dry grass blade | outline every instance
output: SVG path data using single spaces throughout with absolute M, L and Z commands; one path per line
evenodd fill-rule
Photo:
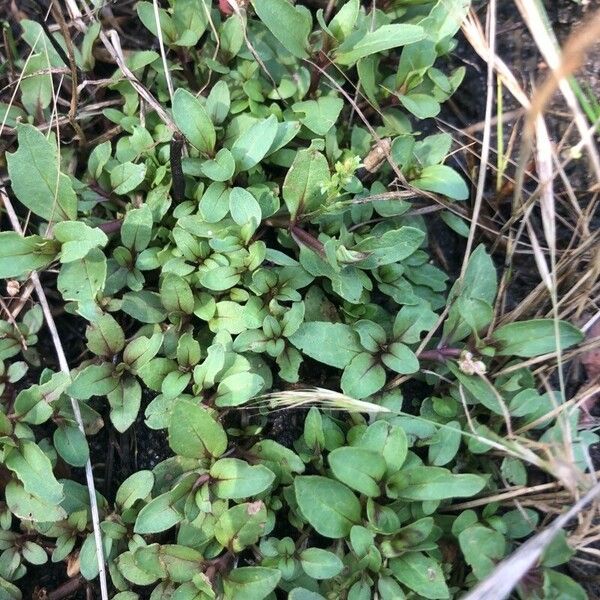
M 503 84 L 518 102 L 525 108 L 529 108 L 530 104 L 529 98 L 520 85 L 509 67 L 491 49 L 478 19 L 474 11 L 471 11 L 465 20 L 462 26 L 463 33 L 477 54 L 487 63 L 491 63 Z
M 473 214 L 462 265 L 460 277 L 464 278 L 473 245 L 481 208 L 484 193 L 487 170 L 487 165 L 489 161 L 494 99 L 494 65 L 491 60 L 488 64 L 487 79 L 487 89 L 485 115 L 485 120 L 481 152 L 481 158 L 475 199 L 473 209 Z M 496 0 L 490 0 L 487 21 L 487 36 L 490 56 L 495 54 L 496 22 Z
M 595 175 L 597 183 L 600 183 L 600 157 L 593 141 L 588 135 L 588 123 L 568 79 L 581 65 L 586 52 L 592 44 L 597 43 L 600 33 L 600 11 L 595 14 L 586 25 L 572 34 L 561 53 L 546 23 L 544 9 L 539 0 L 514 0 L 541 53 L 552 72 L 549 78 L 532 99 L 532 109 L 529 116 L 529 126 L 533 129 L 536 119 L 542 112 L 557 87 L 559 88 L 572 113 L 582 141 L 586 146 Z
M 317 406 L 323 409 L 336 410 L 342 410 L 350 412 L 377 413 L 387 413 L 391 411 L 385 407 L 372 403 L 355 399 L 347 395 L 323 388 L 316 387 L 304 389 L 281 391 L 258 397 L 251 403 L 240 408 L 251 408 L 255 406 L 266 406 L 272 409 L 291 409 L 309 406 Z
M 172 102 L 174 93 L 172 81 L 169 69 L 164 45 L 162 29 L 160 21 L 159 9 L 158 4 L 158 0 L 153 0 L 153 7 L 155 20 L 157 31 L 157 35 L 159 42 L 160 53 L 166 80 L 167 86 L 171 100 Z
M 86 481 L 90 503 L 90 507 L 96 551 L 102 600 L 109 600 L 102 538 L 93 472 L 90 458 L 85 464 Z M 64 350 L 41 282 L 36 271 L 31 273 L 31 278 L 42 309 L 47 326 L 49 330 L 59 363 L 61 371 L 70 376 L 70 371 Z M 0 195 L 13 229 L 22 236 L 23 234 L 18 218 L 6 193 L 0 189 Z M 86 436 L 78 402 L 71 397 L 71 405 L 79 430 Z
M 531 538 L 510 556 L 499 564 L 490 576 L 465 596 L 462 600 L 501 600 L 509 595 L 523 577 L 536 563 L 544 550 L 552 540 L 555 535 L 573 518 L 577 516 L 585 507 L 593 501 L 600 492 L 600 483 L 595 485 L 569 510 L 558 518 L 548 527 Z

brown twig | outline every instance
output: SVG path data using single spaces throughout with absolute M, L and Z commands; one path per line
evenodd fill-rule
M 80 589 L 84 584 L 85 580 L 82 576 L 78 576 L 78 577 L 70 579 L 58 587 L 47 595 L 47 600 L 61 600 L 71 595 Z
M 57 0 L 53 0 L 51 10 L 54 18 L 60 27 L 67 49 L 67 66 L 69 67 L 71 76 L 71 98 L 68 116 L 71 126 L 79 138 L 81 144 L 86 144 L 86 137 L 84 131 L 77 121 L 76 117 L 78 106 L 78 69 L 75 59 L 72 39 L 69 30 L 62 13 L 62 10 Z
M 175 202 L 182 202 L 185 196 L 185 182 L 182 167 L 182 155 L 184 144 L 184 140 L 180 133 L 175 133 L 170 143 L 170 159 L 172 182 L 172 197 Z

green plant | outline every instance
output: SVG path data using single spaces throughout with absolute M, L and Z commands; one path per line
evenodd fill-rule
M 448 276 L 430 259 L 426 219 L 412 211 L 408 198 L 440 194 L 447 205 L 468 198 L 467 184 L 446 161 L 452 141 L 448 133 L 420 136 L 418 120 L 434 117 L 462 80 L 463 68 L 447 75 L 436 66 L 447 53 L 470 2 L 398 2 L 387 10 L 367 10 L 356 0 L 342 4 L 331 19 L 285 0 L 237 2 L 228 18 L 205 0 L 173 0 L 158 12 L 160 32 L 151 2 L 138 2 L 138 18 L 166 46 L 165 56 L 151 50 L 133 51 L 113 76 L 107 85 L 119 102 L 103 111 L 103 120 L 119 127 L 119 137 L 99 143 L 90 152 L 39 131 L 39 115 L 50 118 L 53 80 L 39 66 L 65 67 L 63 57 L 36 22 L 23 21 L 23 36 L 33 53 L 20 89 L 21 106 L 6 106 L 6 122 L 17 130 L 17 147 L 6 156 L 13 195 L 36 216 L 26 234 L 0 232 L 0 277 L 25 279 L 32 270 L 59 269 L 56 284 L 67 314 L 87 320 L 85 354 L 69 375 L 43 368 L 37 384 L 22 388 L 0 415 L 6 501 L 0 516 L 0 584 L 6 597 L 20 598 L 17 586 L 29 565 L 77 559 L 84 579 L 93 580 L 100 574 L 85 486 L 56 474 L 59 464 L 81 469 L 90 457 L 87 440 L 104 425 L 124 433 L 143 415 L 148 428 L 164 432 L 172 455 L 150 469 L 132 472 L 112 496 L 98 494 L 104 551 L 116 599 L 131 600 L 147 588 L 151 598 L 275 598 L 276 592 L 297 600 L 324 598 L 452 598 L 473 586 L 537 526 L 538 512 L 507 510 L 497 502 L 478 510 L 453 511 L 452 500 L 500 490 L 503 480 L 525 486 L 527 462 L 551 474 L 556 471 L 556 447 L 567 439 L 581 469 L 586 470 L 584 451 L 598 436 L 576 430 L 576 412 L 566 426 L 560 415 L 543 419 L 562 399 L 556 390 L 540 395 L 532 371 L 514 360 L 552 353 L 581 342 L 582 333 L 567 322 L 537 319 L 493 326 L 497 281 L 495 265 L 483 245 L 471 254 L 465 276 L 447 291 Z M 327 412 L 311 406 L 289 447 L 266 436 L 271 415 L 287 398 L 294 407 L 295 388 L 338 387 Z M 568 560 L 571 552 L 563 537 L 552 545 L 522 597 L 581 593 L 578 584 L 551 568 Z M 7 360 L 23 349 L 27 361 L 42 321 L 36 307 L 18 324 L 1 322 L 0 358 Z M 99 24 L 92 23 L 74 54 L 78 69 L 92 69 Z M 421 380 L 431 392 L 420 402 L 403 397 L 400 375 Z M 21 361 L 0 370 L 13 386 L 25 370 Z M 78 428 L 69 397 L 79 402 L 86 436 Z M 449 211 L 446 220 L 461 232 L 466 224 Z M 359 85 L 366 102 L 357 104 L 348 90 Z M 548 455 L 535 453 L 538 441 L 548 443 Z M 149 97 L 139 98 L 139 80 L 149 87 Z M 325 403 L 323 392 L 315 390 L 313 404 Z M 275 392 L 266 410 L 260 397 Z M 512 436 L 513 426 L 524 427 L 528 433 Z

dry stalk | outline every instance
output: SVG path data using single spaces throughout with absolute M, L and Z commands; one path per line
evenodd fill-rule
M 510 556 L 501 562 L 489 576 L 465 596 L 462 600 L 501 600 L 509 595 L 529 569 L 538 561 L 542 553 L 555 536 L 571 519 L 575 517 L 589 504 L 593 501 L 600 492 L 600 483 L 597 483 L 577 502 L 568 511 L 557 518 L 546 528 L 528 540 Z
M 494 98 L 494 67 L 493 62 L 489 60 L 487 74 L 487 88 L 485 116 L 480 165 L 475 199 L 473 209 L 472 219 L 460 274 L 460 279 L 464 279 L 475 237 L 485 188 L 485 184 L 490 152 L 490 146 Z M 487 19 L 487 36 L 490 55 L 495 55 L 496 25 L 496 0 L 490 0 Z

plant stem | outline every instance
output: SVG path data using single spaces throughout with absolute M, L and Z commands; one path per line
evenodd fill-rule
M 73 578 L 62 584 L 53 591 L 47 594 L 47 600 L 61 600 L 71 595 L 75 592 L 81 588 L 85 581 L 84 577 L 78 576 L 80 577 Z
M 114 233 L 120 230 L 122 225 L 123 219 L 115 219 L 98 225 L 97 228 L 104 232 L 106 234 Z
M 294 225 L 290 228 L 290 232 L 293 238 L 299 245 L 303 245 L 309 248 L 318 254 L 322 257 L 325 257 L 325 252 L 324 245 L 312 235 L 304 230 Z
M 428 350 L 424 350 L 418 353 L 418 358 L 424 360 L 429 360 L 443 362 L 450 358 L 459 358 L 463 350 L 458 348 L 446 347 L 439 348 Z
M 170 159 L 172 182 L 172 198 L 177 203 L 181 202 L 185 196 L 185 182 L 182 167 L 182 153 L 184 145 L 184 141 L 182 135 L 176 132 L 170 142 Z

